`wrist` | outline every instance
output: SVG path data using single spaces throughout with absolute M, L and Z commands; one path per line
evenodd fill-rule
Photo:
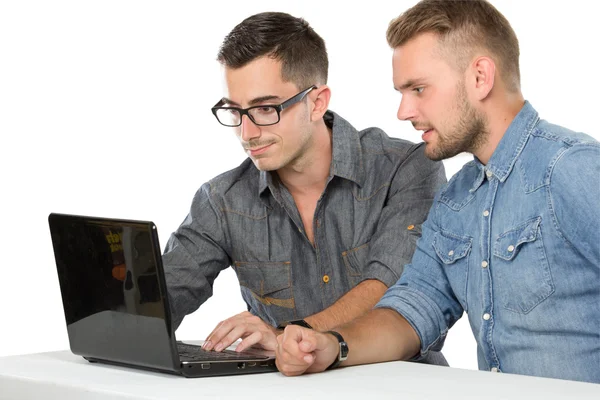
M 314 329 L 313 328 L 306 320 L 302 319 L 297 319 L 299 320 L 293 320 L 282 322 L 282 323 L 278 325 L 276 329 L 283 330 L 288 325 L 295 325 L 310 329 Z
M 348 356 L 349 350 L 348 346 L 341 334 L 337 332 L 333 331 L 329 331 L 325 334 L 332 336 L 337 346 L 336 346 L 338 351 L 334 360 L 326 369 L 327 370 L 333 369 L 338 367 L 342 362 L 346 360 Z

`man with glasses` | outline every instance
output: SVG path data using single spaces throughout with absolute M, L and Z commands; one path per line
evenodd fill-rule
M 413 253 L 420 230 L 436 191 L 445 181 L 443 165 L 426 159 L 422 146 L 389 137 L 381 130 L 372 128 L 359 132 L 340 116 L 328 110 L 331 91 L 327 84 L 328 59 L 324 42 L 304 20 L 281 13 L 263 13 L 246 18 L 226 37 L 219 51 L 218 60 L 224 67 L 227 93 L 211 110 L 222 125 L 233 128 L 249 158 L 238 167 L 215 178 L 202 186 L 195 196 L 188 216 L 170 239 L 163 255 L 175 327 L 212 295 L 213 281 L 222 269 L 232 266 L 237 274 L 248 310 L 225 320 L 217 326 L 204 343 L 204 349 L 220 351 L 241 338 L 240 351 L 254 345 L 273 350 L 277 344 L 276 337 L 285 324 L 296 324 L 324 331 L 351 320 L 372 308 L 388 287 L 396 282 Z M 446 364 L 440 353 L 434 353 L 426 362 Z

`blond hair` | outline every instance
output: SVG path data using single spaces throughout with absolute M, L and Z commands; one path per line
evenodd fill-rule
M 495 7 L 485 0 L 422 0 L 395 19 L 390 24 L 387 31 L 387 42 L 393 48 L 401 46 L 413 38 L 424 33 L 433 33 L 439 35 L 439 49 L 446 60 L 460 71 L 464 71 L 477 51 L 483 51 L 489 54 L 499 68 L 500 75 L 509 91 L 520 91 L 519 47 L 518 40 L 515 33 L 507 20 Z

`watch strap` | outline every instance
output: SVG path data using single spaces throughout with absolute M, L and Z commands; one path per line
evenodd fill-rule
M 341 362 L 346 360 L 348 355 L 349 350 L 347 344 L 341 334 L 337 332 L 333 331 L 328 331 L 324 333 L 327 333 L 331 334 L 337 338 L 339 344 L 339 348 L 338 355 L 332 364 L 325 369 L 327 370 L 337 368 Z
M 293 320 L 287 321 L 282 323 L 277 326 L 277 329 L 283 329 L 288 325 L 295 325 L 304 327 L 309 329 L 313 329 L 313 327 L 307 322 L 303 319 L 298 319 L 300 320 Z

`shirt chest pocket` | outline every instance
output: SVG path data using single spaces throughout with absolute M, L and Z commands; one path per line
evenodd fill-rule
M 291 262 L 241 262 L 239 261 L 234 263 L 234 268 L 239 280 L 240 285 L 243 298 L 253 313 L 275 326 L 282 322 L 295 318 L 295 303 L 292 290 Z
M 536 217 L 522 223 L 498 236 L 494 243 L 493 254 L 495 259 L 492 268 L 495 290 L 505 308 L 514 312 L 526 314 L 554 292 L 554 285 L 544 248 L 541 231 L 541 217 Z
M 469 256 L 472 246 L 473 238 L 459 235 L 446 231 L 440 231 L 435 234 L 433 243 L 433 247 L 437 256 L 446 268 L 445 271 L 453 290 L 465 311 L 468 311 L 467 293 L 468 275 L 469 266 L 468 265 Z

